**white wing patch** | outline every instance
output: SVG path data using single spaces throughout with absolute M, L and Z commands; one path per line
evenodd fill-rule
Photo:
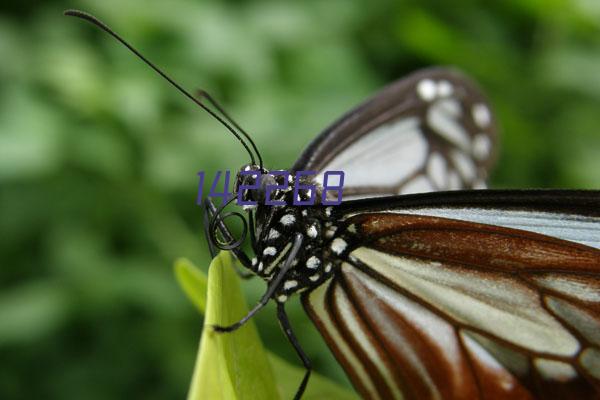
M 472 106 L 472 117 L 474 121 L 479 128 L 486 128 L 490 125 L 491 121 L 491 113 L 489 109 L 484 103 L 479 103 Z
M 517 384 L 515 377 L 511 373 L 507 371 L 505 367 L 498 362 L 495 357 L 490 354 L 483 346 L 464 332 L 460 332 L 460 336 L 467 350 L 471 353 L 471 357 L 477 360 L 485 369 L 489 371 L 499 380 L 498 384 L 503 388 L 508 391 L 514 388 Z
M 580 359 L 581 363 L 585 366 L 588 372 L 597 379 L 600 379 L 600 350 L 594 348 L 590 348 L 581 353 Z
M 484 160 L 490 155 L 492 147 L 492 143 L 488 135 L 482 133 L 478 133 L 473 139 L 472 146 L 472 152 L 475 157 L 480 160 Z
M 407 319 L 419 330 L 420 334 L 430 338 L 429 342 L 437 346 L 441 354 L 446 357 L 445 363 L 455 368 L 455 376 L 460 376 L 460 346 L 455 338 L 453 328 L 447 323 L 423 307 L 399 295 L 388 287 L 370 278 L 348 263 L 344 263 L 342 267 L 343 273 L 353 278 L 348 280 L 349 286 L 356 282 L 361 282 L 376 295 L 377 301 L 370 301 L 376 297 L 360 299 L 361 301 L 370 305 L 369 310 L 373 312 L 368 316 L 376 322 L 381 334 L 401 348 L 412 366 L 416 371 L 419 377 L 427 386 L 430 392 L 436 394 L 431 398 L 442 397 L 435 385 L 432 377 L 418 354 L 404 335 L 397 330 L 393 322 L 379 309 L 375 303 L 382 302 L 393 308 L 395 312 Z M 376 348 L 364 348 L 365 353 L 373 352 Z M 390 386 L 395 387 L 392 383 Z
M 461 151 L 455 149 L 450 151 L 450 157 L 454 164 L 456 168 L 462 177 L 464 181 L 472 182 L 477 176 L 477 170 L 476 166 L 472 160 L 468 155 Z
M 428 192 L 435 190 L 430 181 L 427 177 L 420 175 L 403 186 L 399 194 L 406 194 Z
M 542 305 L 537 292 L 513 277 L 495 275 L 491 277 L 487 273 L 459 268 L 443 268 L 440 263 L 422 261 L 390 255 L 376 250 L 362 247 L 353 251 L 351 255 L 368 265 L 374 270 L 461 323 L 483 330 L 489 330 L 489 321 L 494 321 L 494 334 L 502 339 L 521 347 L 544 353 L 566 356 L 571 356 L 579 350 L 579 341 L 557 321 Z
M 403 178 L 412 174 L 426 161 L 428 145 L 418 126 L 419 122 L 417 117 L 401 118 L 381 126 L 361 138 L 344 149 L 328 164 L 322 170 L 316 178 L 317 183 L 323 184 L 323 173 L 327 171 L 344 171 L 345 175 L 344 187 L 377 186 L 387 186 L 399 184 Z M 390 149 L 398 149 L 391 152 Z
M 323 167 L 316 177 L 316 182 L 322 185 L 325 171 L 344 171 L 345 175 L 344 189 L 372 188 L 372 194 L 366 194 L 344 196 L 345 200 L 377 196 L 387 191 L 388 194 L 402 194 L 428 192 L 438 190 L 457 190 L 481 185 L 485 172 L 478 167 L 471 154 L 475 153 L 478 160 L 485 160 L 490 155 L 492 144 L 491 138 L 482 132 L 473 139 L 458 120 L 462 113 L 461 104 L 455 99 L 434 97 L 427 113 L 427 123 L 434 132 L 454 146 L 443 153 L 431 150 L 431 145 L 422 128 L 423 121 L 416 117 L 402 117 L 377 127 L 340 151 L 333 160 Z M 442 85 L 441 89 L 435 85 L 435 92 L 452 93 Z M 423 84 L 422 91 L 427 95 L 431 89 L 429 84 Z
M 353 333 L 353 338 L 364 351 L 366 355 L 372 362 L 378 370 L 381 375 L 385 380 L 387 385 L 391 388 L 395 398 L 401 398 L 400 388 L 395 385 L 394 379 L 378 351 L 374 351 L 376 346 L 373 343 L 373 338 L 365 334 L 364 322 L 359 321 L 345 292 L 339 285 L 336 285 L 334 291 L 335 300 L 341 316 L 349 331 Z
M 430 155 L 427 165 L 427 174 L 436 187 L 445 187 L 447 182 L 447 167 L 446 162 L 443 156 L 439 152 L 435 152 Z
M 561 274 L 555 273 L 549 273 L 545 274 L 541 274 L 531 277 L 533 281 L 542 287 L 556 291 L 560 293 L 574 297 L 582 301 L 596 303 L 600 303 L 600 279 L 586 276 L 583 277 L 578 275 L 565 273 Z
M 576 377 L 577 373 L 574 368 L 570 365 L 566 363 L 561 362 L 552 360 L 540 359 L 534 360 L 534 364 L 542 377 L 547 380 L 567 381 Z
M 343 263 L 342 268 L 347 287 L 331 282 L 312 291 L 305 301 L 311 316 L 319 326 L 325 337 L 346 370 L 359 380 L 355 384 L 365 398 L 405 399 L 402 392 L 404 388 L 410 389 L 413 384 L 425 393 L 427 398 L 443 398 L 444 385 L 448 384 L 453 390 L 464 390 L 463 384 L 475 390 L 475 382 L 469 375 L 468 361 L 461 348 L 453 327 L 447 322 L 419 304 L 404 297 L 392 289 L 368 276 L 348 263 Z M 415 334 L 420 338 L 419 343 L 428 344 L 432 348 L 414 347 Z M 398 375 L 416 377 L 407 383 L 399 380 Z M 391 318 L 389 313 L 384 310 L 389 306 L 393 315 L 401 315 L 402 319 Z M 381 341 L 382 336 L 391 346 L 384 346 Z M 327 294 L 328 290 L 332 295 L 328 303 Z M 366 290 L 370 295 L 359 296 Z M 371 331 L 373 323 L 377 330 Z
M 547 296 L 545 300 L 547 305 L 554 313 L 567 322 L 591 343 L 595 344 L 596 346 L 600 347 L 600 323 L 593 314 L 586 310 L 569 303 L 567 301 L 550 296 Z
M 362 283 L 375 293 L 377 293 L 377 298 L 382 300 L 400 314 L 408 319 L 418 328 L 421 333 L 434 336 L 434 341 L 439 347 L 448 351 L 447 356 L 450 363 L 454 365 L 458 364 L 459 359 L 458 354 L 460 350 L 458 342 L 452 338 L 453 328 L 443 320 L 422 306 L 417 303 L 403 299 L 406 301 L 398 301 L 399 294 L 388 287 L 370 278 L 359 270 L 348 263 L 343 263 L 342 268 L 343 274 L 352 274 Z M 398 338 L 398 340 L 402 340 L 395 332 L 388 330 L 384 330 L 383 334 L 387 337 Z M 374 319 L 380 319 L 383 323 L 387 317 L 383 314 L 378 316 L 374 315 Z M 381 311 L 375 307 L 369 309 L 375 314 Z M 404 343 L 403 347 L 409 347 L 410 343 Z M 350 284 L 353 280 L 349 280 Z
M 315 169 L 319 171 L 315 181 L 322 185 L 325 171 L 344 171 L 345 177 L 342 199 L 349 200 L 390 195 L 426 192 L 441 190 L 454 190 L 484 187 L 487 173 L 492 161 L 496 139 L 496 130 L 491 110 L 475 86 L 465 78 L 452 72 L 437 70 L 409 78 L 404 86 L 399 81 L 396 91 L 388 88 L 344 118 L 322 134 L 325 145 L 330 151 L 322 151 L 305 162 L 303 169 Z M 330 194 L 332 200 L 336 194 L 333 190 Z
M 458 119 L 461 115 L 460 103 L 454 99 L 441 99 L 434 103 L 429 109 L 427 113 L 427 122 L 435 131 L 439 135 L 457 147 L 464 151 L 469 151 L 471 145 L 469 136 L 467 131 L 459 124 Z

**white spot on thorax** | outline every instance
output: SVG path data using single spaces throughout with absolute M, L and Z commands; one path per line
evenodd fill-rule
M 336 238 L 332 241 L 331 246 L 330 246 L 334 253 L 338 254 L 339 255 L 340 254 L 345 250 L 347 246 L 347 242 L 341 238 Z
M 333 207 L 328 207 L 325 209 L 325 213 L 327 217 L 331 216 L 332 208 Z
M 337 227 L 335 226 L 331 226 L 325 233 L 325 237 L 328 238 L 334 237 L 333 236 L 337 230 Z
M 277 253 L 277 249 L 275 247 L 271 246 L 267 247 L 263 250 L 263 255 L 267 256 L 273 256 Z
M 311 238 L 316 238 L 318 233 L 315 225 L 313 224 L 314 225 L 310 225 L 307 229 L 307 235 Z
M 306 267 L 310 269 L 317 269 L 321 262 L 316 256 L 311 256 L 306 262 Z
M 293 224 L 295 221 L 296 220 L 294 215 L 292 214 L 286 214 L 281 217 L 280 222 L 285 226 L 287 226 Z
M 280 295 L 277 297 L 277 301 L 282 303 L 284 302 L 289 298 L 285 295 Z
M 315 274 L 310 276 L 309 275 L 309 280 L 313 282 L 315 282 L 320 278 L 320 274 Z
M 284 290 L 288 290 L 297 286 L 298 286 L 298 282 L 295 280 L 289 280 L 284 283 Z
M 277 238 L 281 235 L 280 234 L 277 230 L 272 228 L 269 232 L 268 235 L 267 239 L 270 240 L 272 240 Z
M 348 226 L 347 230 L 352 233 L 357 233 L 357 232 L 355 224 L 352 224 Z
M 332 263 L 330 262 L 328 262 L 325 267 L 325 272 L 328 273 L 331 271 L 332 267 Z
M 258 270 L 259 272 L 263 270 L 263 262 L 261 261 L 258 265 Z

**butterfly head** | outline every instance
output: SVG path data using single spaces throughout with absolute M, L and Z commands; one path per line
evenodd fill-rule
M 268 174 L 268 170 L 262 168 L 258 165 L 252 164 L 248 164 L 243 166 L 237 174 L 234 189 L 234 193 L 240 193 L 241 199 L 245 202 L 251 202 L 264 203 L 266 190 L 267 185 L 276 183 L 273 177 Z M 248 187 L 249 186 L 254 186 L 254 189 L 245 189 L 240 192 L 240 186 Z M 260 180 L 258 187 L 255 186 L 258 179 Z

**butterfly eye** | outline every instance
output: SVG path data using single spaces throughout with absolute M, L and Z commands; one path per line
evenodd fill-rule
M 238 194 L 238 205 L 255 206 L 257 201 L 260 197 L 259 192 L 261 188 L 261 183 L 264 178 L 265 170 L 256 165 L 250 164 L 243 166 L 237 175 L 234 187 L 234 192 Z

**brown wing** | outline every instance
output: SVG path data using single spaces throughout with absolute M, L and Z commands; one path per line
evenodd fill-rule
M 574 399 L 600 398 L 600 250 L 583 245 L 527 231 L 436 217 L 383 213 L 357 215 L 348 219 L 344 239 L 348 246 L 340 257 L 342 261 L 335 277 L 303 297 L 305 308 L 320 330 L 357 389 L 365 398 L 452 399 L 525 399 L 529 398 Z

